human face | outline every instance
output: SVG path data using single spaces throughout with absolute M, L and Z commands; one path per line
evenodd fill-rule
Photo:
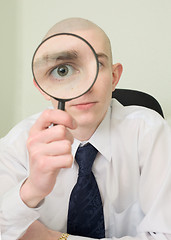
M 77 121 L 78 127 L 83 128 L 93 133 L 103 119 L 106 113 L 111 100 L 112 92 L 115 88 L 120 76 L 118 72 L 120 68 L 119 69 L 120 64 L 112 65 L 110 48 L 104 35 L 102 31 L 98 30 L 90 29 L 92 30 L 75 32 L 74 33 L 81 36 L 87 40 L 94 48 L 97 54 L 99 62 L 99 73 L 96 81 L 92 88 L 88 92 L 82 96 L 76 99 L 66 102 L 65 108 L 68 113 Z M 53 101 L 54 105 L 57 104 Z M 98 40 L 101 39 L 101 41 Z

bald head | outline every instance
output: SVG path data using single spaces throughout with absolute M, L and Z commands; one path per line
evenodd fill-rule
M 77 31 L 84 31 L 92 29 L 92 30 L 101 31 L 106 35 L 102 29 L 98 26 L 92 22 L 88 20 L 80 18 L 69 18 L 64 20 L 63 20 L 55 24 L 47 33 L 45 37 L 46 38 L 52 35 L 59 33 L 67 32 L 71 33 Z
M 101 39 L 104 43 L 109 52 L 109 56 L 112 63 L 112 57 L 110 40 L 109 39 L 105 32 L 97 25 L 90 21 L 82 18 L 68 18 L 57 23 L 48 31 L 44 38 L 45 39 L 55 34 L 62 33 L 74 33 L 80 35 L 79 33 L 82 32 L 82 33 L 86 32 L 91 31 L 95 34 L 97 33 L 98 34 L 101 36 Z M 87 40 L 85 36 L 83 36 L 84 34 L 81 36 Z

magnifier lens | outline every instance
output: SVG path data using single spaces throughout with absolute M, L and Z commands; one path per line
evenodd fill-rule
M 80 96 L 89 90 L 94 83 L 97 77 L 98 71 L 98 61 L 94 50 L 88 42 L 80 37 L 72 34 L 65 33 L 63 34 L 58 34 L 51 37 L 44 41 L 37 49 L 33 57 L 32 68 L 34 77 L 37 84 L 44 92 L 58 100 L 62 100 L 67 101 Z

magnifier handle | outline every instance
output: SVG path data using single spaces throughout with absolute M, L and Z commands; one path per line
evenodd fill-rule
M 65 101 L 59 101 L 58 104 L 58 109 L 65 111 Z
M 58 109 L 65 111 L 65 101 L 59 101 L 58 104 Z M 56 126 L 58 124 L 53 124 L 53 126 Z

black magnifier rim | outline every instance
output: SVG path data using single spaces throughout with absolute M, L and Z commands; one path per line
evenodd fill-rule
M 97 78 L 99 71 L 99 63 L 97 55 L 94 49 L 88 41 L 82 37 L 76 34 L 71 33 L 67 33 L 63 32 L 65 33 L 59 33 L 52 35 L 45 39 L 39 44 L 34 53 L 32 60 L 32 72 L 34 79 L 34 80 L 39 88 L 46 94 L 54 99 L 62 102 L 66 102 L 77 98 L 80 97 L 85 94 L 91 89 L 95 82 Z M 52 38 L 56 36 L 60 36 L 62 35 L 67 35 L 72 36 L 78 38 L 83 41 L 89 46 L 93 53 L 94 54 L 97 65 L 97 68 L 95 77 L 93 82 L 89 88 L 83 93 L 75 97 L 66 99 L 58 98 L 46 92 L 39 84 L 36 79 L 34 72 L 34 67 L 33 65 L 35 56 L 38 50 L 41 46 L 43 43 Z

